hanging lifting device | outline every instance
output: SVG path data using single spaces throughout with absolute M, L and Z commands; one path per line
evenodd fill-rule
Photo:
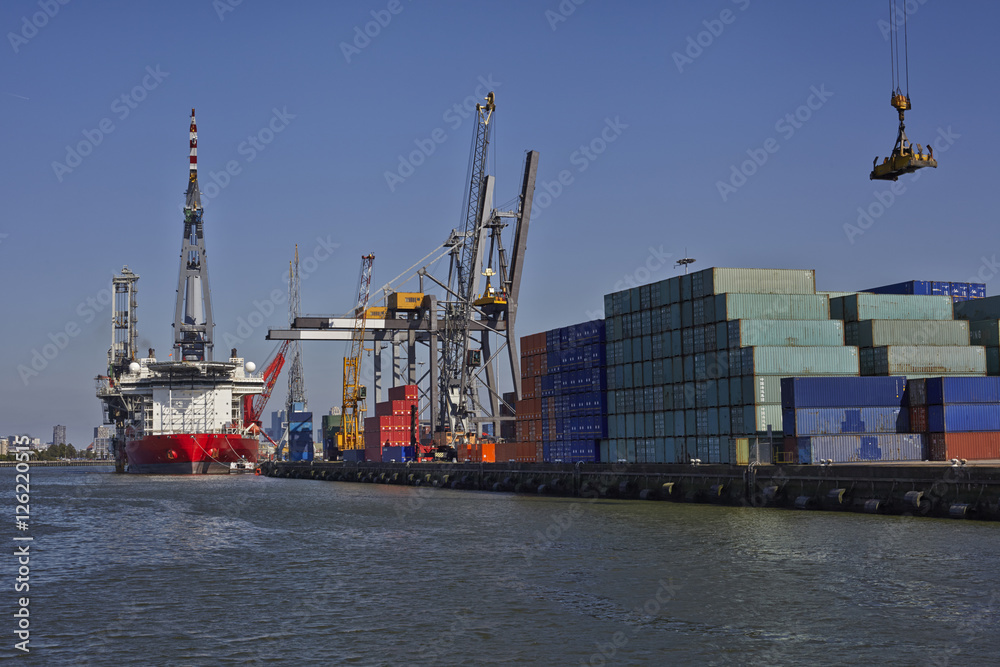
M 877 155 L 874 160 L 870 180 L 898 180 L 899 176 L 914 172 L 923 167 L 937 167 L 937 163 L 933 155 L 933 149 L 928 143 L 926 155 L 921 144 L 916 144 L 916 152 L 905 134 L 904 112 L 912 107 L 908 93 L 908 44 L 905 7 L 901 10 L 896 5 L 898 0 L 889 0 L 890 22 L 891 28 L 889 33 L 892 81 L 891 104 L 898 111 L 899 127 L 896 142 L 891 154 L 880 162 Z M 903 82 L 899 70 L 899 40 L 895 30 L 897 17 L 901 11 L 903 14 L 904 39 L 903 44 L 903 60 L 906 92 L 900 88 Z

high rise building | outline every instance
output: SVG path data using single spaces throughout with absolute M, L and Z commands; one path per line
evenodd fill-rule
M 99 426 L 94 428 L 94 436 L 93 449 L 95 457 L 99 459 L 107 459 L 111 457 L 111 441 L 113 434 L 113 430 L 111 426 Z
M 53 435 L 52 444 L 55 445 L 63 444 L 67 444 L 66 437 L 66 427 L 63 425 L 56 425 L 53 430 Z

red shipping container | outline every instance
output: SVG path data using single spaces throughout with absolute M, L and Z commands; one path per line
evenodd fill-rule
M 411 407 L 417 402 L 410 400 L 392 400 L 384 402 L 376 403 L 375 410 L 376 416 L 390 416 L 404 413 L 409 414 Z
M 418 399 L 419 393 L 419 389 L 417 385 L 402 385 L 404 386 L 393 387 L 388 389 L 388 397 L 390 401 L 404 401 L 409 400 L 414 401 Z
M 912 433 L 924 433 L 928 431 L 928 415 L 927 406 L 915 406 L 910 408 L 910 428 Z
M 931 461 L 948 461 L 953 458 L 970 460 L 987 460 L 1000 459 L 1000 432 L 953 432 L 951 433 L 933 433 L 929 435 L 929 456 Z

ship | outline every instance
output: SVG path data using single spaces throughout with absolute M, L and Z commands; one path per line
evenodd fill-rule
M 156 474 L 224 474 L 253 465 L 258 458 L 258 426 L 250 415 L 252 398 L 263 391 L 265 381 L 252 362 L 245 362 L 233 348 L 227 361 L 213 361 L 213 319 L 203 227 L 203 214 L 197 175 L 197 131 L 194 108 L 191 113 L 189 175 L 184 207 L 184 220 L 174 324 L 174 344 L 168 360 L 158 360 L 152 348 L 145 357 L 137 358 L 137 275 L 126 266 L 113 280 L 112 344 L 108 354 L 107 374 L 97 376 L 97 396 L 102 404 L 105 423 L 114 426 L 112 444 L 117 472 Z

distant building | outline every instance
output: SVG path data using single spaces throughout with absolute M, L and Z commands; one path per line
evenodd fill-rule
M 96 458 L 101 459 L 106 459 L 111 457 L 111 442 L 113 435 L 113 428 L 110 426 L 99 426 L 94 428 L 94 434 L 93 451 Z
M 56 425 L 53 430 L 53 435 L 52 444 L 54 445 L 67 444 L 66 437 L 66 427 L 62 425 Z
M 271 428 L 265 428 L 265 431 L 270 438 L 276 441 L 278 441 L 284 432 L 285 410 L 278 411 L 272 411 L 271 416 Z
M 9 440 L 6 438 L 0 438 L 0 456 L 6 456 L 9 452 Z

